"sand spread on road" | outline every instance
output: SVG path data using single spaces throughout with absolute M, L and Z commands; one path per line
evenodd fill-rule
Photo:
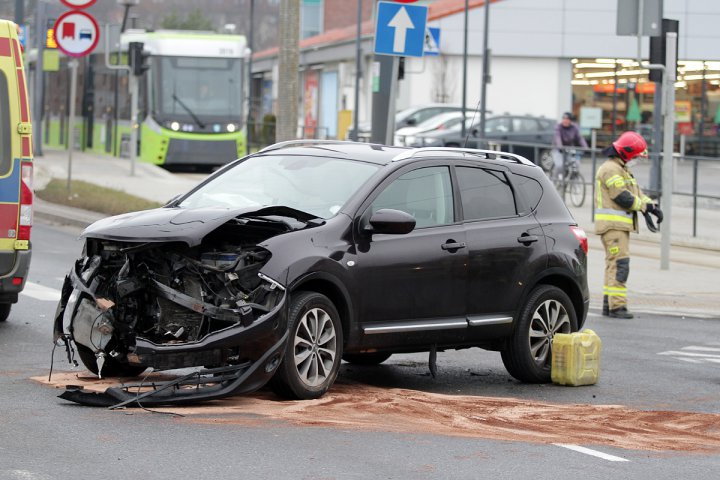
M 309 401 L 283 401 L 267 392 L 229 398 L 191 407 L 159 408 L 155 410 L 183 414 L 176 421 L 217 425 L 272 426 L 292 425 L 419 434 L 430 434 L 540 443 L 567 443 L 589 445 L 605 445 L 624 449 L 707 453 L 720 451 L 720 415 L 688 412 L 637 410 L 618 405 L 558 404 L 536 402 L 522 399 L 439 394 L 403 389 L 388 389 L 359 384 L 338 382 L 323 398 Z M 80 385 L 90 391 L 102 391 L 109 386 L 118 384 L 118 379 L 100 380 L 88 373 L 62 372 L 54 374 L 51 382 L 45 377 L 31 377 L 36 381 L 59 389 L 69 385 Z M 147 381 L 163 379 L 152 374 Z

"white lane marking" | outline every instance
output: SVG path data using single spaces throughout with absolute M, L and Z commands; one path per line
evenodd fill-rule
M 720 353 L 720 348 L 715 347 L 697 346 L 688 346 L 686 347 L 682 347 L 681 351 L 682 350 L 699 351 L 712 352 L 716 352 Z
M 595 450 L 580 446 L 579 445 L 554 443 L 553 445 L 575 451 L 581 453 L 600 458 L 606 460 L 614 462 L 627 462 L 630 461 L 624 458 L 611 455 Z
M 670 350 L 672 351 L 659 352 L 658 355 L 681 356 L 691 357 L 714 358 L 720 358 L 720 354 L 716 354 L 698 353 L 683 351 L 674 351 Z
M 23 295 L 42 301 L 59 301 L 61 297 L 61 291 L 59 290 L 30 282 L 26 282 L 25 287 L 21 293 Z

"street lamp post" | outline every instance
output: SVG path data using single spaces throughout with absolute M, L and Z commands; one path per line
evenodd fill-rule
M 120 70 L 115 70 L 113 85 L 114 89 L 113 102 L 114 106 L 113 110 L 114 128 L 113 136 L 114 144 L 113 153 L 119 156 L 120 152 L 119 150 L 120 144 L 118 137 L 119 109 L 119 80 Z M 120 33 L 121 34 L 125 31 L 129 14 L 130 8 L 139 4 L 139 0 L 117 0 L 118 5 L 120 5 L 124 7 L 123 18 Z M 118 57 L 118 63 L 120 61 Z
M 361 47 L 362 21 L 362 0 L 357 0 L 357 19 L 356 42 L 356 64 L 354 98 L 353 133 L 351 140 L 355 141 L 359 141 L 359 93 L 360 83 L 362 54 Z

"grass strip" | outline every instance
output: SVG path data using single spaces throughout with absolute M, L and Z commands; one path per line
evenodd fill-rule
M 78 180 L 71 181 L 71 191 L 69 195 L 66 180 L 52 179 L 44 189 L 34 192 L 39 198 L 48 202 L 65 205 L 111 215 L 115 215 L 135 211 L 161 207 L 161 203 L 148 200 L 114 189 L 99 186 Z

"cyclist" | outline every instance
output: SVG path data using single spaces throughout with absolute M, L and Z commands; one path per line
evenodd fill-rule
M 588 148 L 586 141 L 580 133 L 579 127 L 574 122 L 574 116 L 569 112 L 565 112 L 562 117 L 561 121 L 556 125 L 553 143 L 553 157 L 554 165 L 552 174 L 552 178 L 557 180 L 562 176 L 565 165 L 565 160 L 568 147 L 577 147 Z M 579 160 L 577 155 L 571 160 L 577 163 Z

